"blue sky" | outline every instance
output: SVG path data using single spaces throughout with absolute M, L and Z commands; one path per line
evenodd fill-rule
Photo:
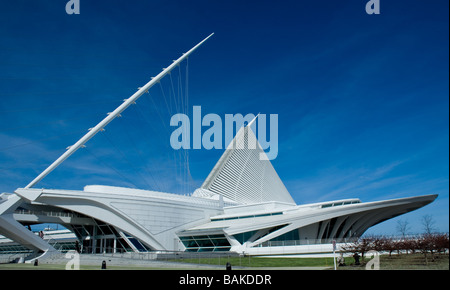
M 203 114 L 279 114 L 279 155 L 272 162 L 297 204 L 355 197 L 369 201 L 429 194 L 440 194 L 436 202 L 416 211 L 373 227 L 369 232 L 395 234 L 398 219 L 408 220 L 412 232 L 422 232 L 421 217 L 432 214 L 437 230 L 448 231 L 449 205 L 449 165 L 448 0 L 429 1 L 381 0 L 381 15 L 368 15 L 365 11 L 366 0 L 334 1 L 171 1 L 81 1 L 80 15 L 65 14 L 66 0 L 4 0 L 0 13 L 0 192 L 11 192 L 26 185 L 86 132 L 148 80 L 210 33 L 216 34 L 189 58 L 189 62 L 152 90 L 87 144 L 42 181 L 36 187 L 80 189 L 87 184 L 104 184 L 185 193 L 199 187 L 223 152 L 218 150 L 192 150 L 188 151 L 190 177 L 186 179 L 186 152 L 174 151 L 169 145 L 170 115 L 176 113 L 175 99 L 182 95 L 189 114 L 193 105 L 201 105 Z

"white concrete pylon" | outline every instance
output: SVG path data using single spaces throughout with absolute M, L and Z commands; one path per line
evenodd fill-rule
M 151 79 L 147 84 L 142 87 L 134 94 L 129 98 L 124 100 L 124 102 L 99 123 L 94 127 L 78 141 L 73 145 L 68 147 L 67 151 L 63 154 L 47 168 L 31 182 L 24 188 L 31 188 L 57 167 L 70 156 L 76 151 L 80 148 L 84 146 L 84 144 L 100 131 L 115 118 L 119 116 L 122 112 L 132 104 L 136 102 L 136 100 L 150 89 L 154 84 L 158 83 L 161 79 L 190 55 L 194 51 L 213 35 L 213 33 L 207 37 L 179 58 L 173 62 L 170 66 L 166 68 L 160 73 L 156 76 Z

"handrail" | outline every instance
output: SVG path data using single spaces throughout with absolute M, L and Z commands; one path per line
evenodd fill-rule
M 72 212 L 56 211 L 37 211 L 25 209 L 15 209 L 14 214 L 36 215 L 44 215 L 52 217 L 70 217 L 74 218 L 75 217 L 84 217 L 84 216 L 77 213 Z

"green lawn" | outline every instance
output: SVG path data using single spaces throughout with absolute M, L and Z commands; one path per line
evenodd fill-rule
M 424 254 L 401 254 L 403 255 L 381 256 L 380 264 L 380 268 L 386 270 L 395 270 L 399 269 L 406 270 L 415 270 L 419 269 L 434 270 L 449 270 L 449 254 L 434 255 L 434 260 L 429 253 L 426 260 Z
M 434 255 L 434 260 L 431 255 L 432 254 L 427 254 L 427 258 L 426 260 L 424 254 L 415 253 L 417 254 L 408 254 L 394 255 L 390 256 L 388 255 L 384 255 L 380 256 L 380 270 L 449 270 L 449 255 L 447 254 L 437 255 L 439 254 Z M 339 270 L 365 270 L 365 263 L 371 259 L 366 259 L 362 262 L 360 266 L 353 265 L 354 261 L 352 258 L 345 258 L 347 265 L 346 267 L 340 267 Z
M 238 257 L 228 258 L 224 258 L 198 259 L 189 259 L 177 260 L 187 263 L 203 264 L 224 265 L 228 262 L 230 262 L 232 266 L 253 267 L 328 267 L 333 270 L 334 265 L 333 258 L 282 258 Z M 380 270 L 414 270 L 418 269 L 437 270 L 449 270 L 449 258 L 448 254 L 434 255 L 434 261 L 429 253 L 426 260 L 423 254 L 403 254 L 399 255 L 382 255 L 380 258 Z M 365 270 L 365 263 L 371 259 L 366 259 L 363 261 L 361 266 L 355 266 L 353 257 L 346 257 L 345 262 L 347 266 L 337 268 L 340 270 L 356 270 L 358 269 Z
M 175 261 L 189 263 L 201 264 L 216 265 L 221 265 L 225 266 L 229 262 L 232 266 L 253 267 L 333 267 L 333 258 L 272 258 L 250 257 L 224 257 L 222 258 L 212 258 L 190 259 L 172 260 Z
M 224 270 L 227 262 L 231 263 L 232 266 L 250 267 L 254 268 L 261 267 L 333 267 L 333 258 L 269 258 L 247 257 L 223 257 L 221 258 L 185 259 L 173 260 L 173 262 L 177 262 L 197 264 L 218 265 L 222 265 Z M 42 263 L 35 267 L 33 264 L 0 264 L 0 270 L 4 270 L 8 269 L 13 270 L 58 270 L 64 270 L 66 265 L 56 264 L 48 264 Z M 143 266 L 108 266 L 107 269 L 156 269 Z M 81 270 L 95 270 L 100 269 L 100 266 L 81 265 Z

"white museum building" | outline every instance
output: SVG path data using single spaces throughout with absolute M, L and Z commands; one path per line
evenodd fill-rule
M 0 250 L 3 245 L 17 245 L 35 251 L 33 258 L 42 257 L 57 250 L 49 239 L 44 239 L 28 229 L 28 225 L 47 223 L 59 224 L 66 228 L 72 242 L 76 240 L 84 253 L 96 253 L 126 251 L 136 252 L 151 251 L 227 252 L 251 255 L 293 255 L 326 252 L 330 252 L 332 241 L 343 242 L 358 238 L 369 228 L 386 220 L 425 206 L 435 200 L 438 195 L 428 195 L 371 202 L 363 202 L 356 198 L 300 205 L 296 204 L 269 160 L 261 160 L 260 154 L 265 154 L 249 124 L 240 129 L 200 188 L 190 195 L 183 195 L 146 190 L 98 185 L 89 185 L 80 190 L 33 188 L 34 185 L 85 143 L 201 44 L 205 39 L 149 82 L 69 149 L 45 171 L 26 187 L 17 189 L 14 193 L 1 193 L 0 198 L 0 234 L 4 236 L 0 241 Z M 246 148 L 249 141 L 258 144 L 254 149 Z

